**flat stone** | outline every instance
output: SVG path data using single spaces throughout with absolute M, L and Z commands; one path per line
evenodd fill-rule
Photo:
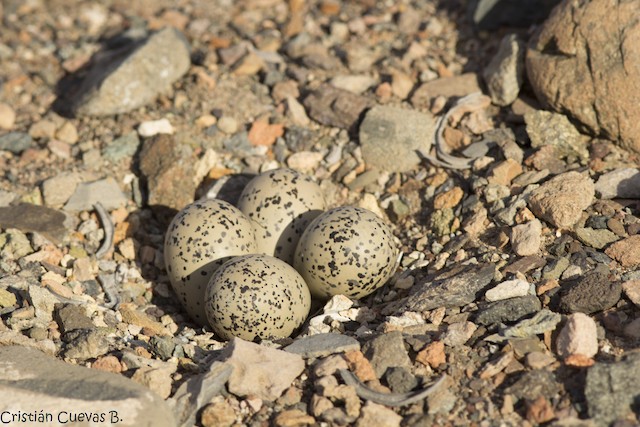
M 546 260 L 540 256 L 534 255 L 530 255 L 519 259 L 510 264 L 505 267 L 502 271 L 506 274 L 519 272 L 524 274 L 532 270 L 546 266 Z
M 597 425 L 609 425 L 617 419 L 635 419 L 636 404 L 640 396 L 640 382 L 636 379 L 640 378 L 640 353 L 628 353 L 623 360 L 613 363 L 597 363 L 587 371 L 585 393 L 588 410 L 588 415 L 596 421 Z
M 402 333 L 398 331 L 394 331 L 384 334 L 382 334 L 365 343 L 363 347 L 363 353 L 370 361 L 376 374 L 377 378 L 381 378 L 390 367 L 403 367 L 411 369 L 411 362 L 405 348 Z
M 638 307 L 640 307 L 640 279 L 633 280 L 628 280 L 622 284 L 622 288 L 626 296 Z
M 360 349 L 360 343 L 354 338 L 345 335 L 333 333 L 322 333 L 305 337 L 297 340 L 283 349 L 288 352 L 298 354 L 305 358 L 315 358 L 327 356 L 332 354 L 345 352 Z
M 538 148 L 546 146 L 553 146 L 560 157 L 575 156 L 583 160 L 588 160 L 587 140 L 575 127 L 568 119 L 565 115 L 542 110 L 535 110 L 525 114 L 526 129 L 533 148 Z
M 575 313 L 567 317 L 567 321 L 557 336 L 556 343 L 557 352 L 561 357 L 565 358 L 575 354 L 583 355 L 590 358 L 596 355 L 598 351 L 597 326 L 595 321 L 588 315 L 581 313 Z
M 586 245 L 597 249 L 601 249 L 610 244 L 620 239 L 616 234 L 607 229 L 594 229 L 590 227 L 585 227 L 583 228 L 576 228 L 575 232 L 578 239 Z
M 64 347 L 64 358 L 84 360 L 96 358 L 105 354 L 109 351 L 110 347 L 109 341 L 104 330 L 93 327 L 92 329 L 76 329 L 68 332 L 64 335 L 64 339 L 68 341 Z
M 446 331 L 441 337 L 442 342 L 450 347 L 454 347 L 464 345 L 471 337 L 476 330 L 478 326 L 472 322 L 466 321 L 461 322 L 456 322 L 449 325 L 448 326 Z
M 136 132 L 130 132 L 117 138 L 109 143 L 102 151 L 102 157 L 107 161 L 115 163 L 120 161 L 125 158 L 132 159 L 140 144 L 140 140 Z
M 389 106 L 375 106 L 367 112 L 359 128 L 359 135 L 363 158 L 368 165 L 383 170 L 391 172 L 405 172 L 419 164 L 421 160 L 415 150 L 429 151 L 431 138 L 435 131 L 435 121 L 430 114 Z
M 26 133 L 20 132 L 10 132 L 0 136 L 0 150 L 8 151 L 15 154 L 19 154 L 21 153 L 32 145 L 33 141 L 30 135 Z
M 42 194 L 44 202 L 47 206 L 56 207 L 61 206 L 69 200 L 75 191 L 77 185 L 81 182 L 81 178 L 77 173 L 71 172 L 65 172 L 49 178 L 42 183 Z
M 537 254 L 540 249 L 542 241 L 542 224 L 537 218 L 524 224 L 520 224 L 512 227 L 510 240 L 513 251 L 520 256 L 529 256 Z
M 236 416 L 235 412 L 229 403 L 225 401 L 216 401 L 206 406 L 202 411 L 200 418 L 201 422 L 204 427 L 231 427 L 236 421 Z
M 539 311 L 543 307 L 540 301 L 534 294 L 525 296 L 492 302 L 485 305 L 480 308 L 475 320 L 478 323 L 485 325 L 508 322 L 514 322 Z
M 169 333 L 160 322 L 155 321 L 147 314 L 137 309 L 133 304 L 127 303 L 122 303 L 118 308 L 124 322 L 138 326 L 142 328 L 146 328 L 153 332 L 156 335 L 169 335 Z
M 488 182 L 491 184 L 495 184 L 507 186 L 511 184 L 512 180 L 521 174 L 523 170 L 521 163 L 513 159 L 508 158 L 508 159 L 498 163 L 492 168 L 490 173 L 487 178 Z
M 507 337 L 520 338 L 525 338 L 541 334 L 545 332 L 554 330 L 556 326 L 562 319 L 561 315 L 544 308 L 530 318 L 522 320 L 515 325 L 507 328 L 503 331 L 503 335 Z
M 153 101 L 159 94 L 167 91 L 175 81 L 184 75 L 190 67 L 190 48 L 186 39 L 179 31 L 171 27 L 167 27 L 140 41 L 133 42 L 116 50 L 101 52 L 100 60 L 95 62 L 82 82 L 77 95 L 72 101 L 73 114 L 80 115 L 103 116 L 129 112 Z
M 15 123 L 16 116 L 15 112 L 8 104 L 4 103 L 0 103 L 0 129 L 8 130 L 12 129 Z
M 478 299 L 481 293 L 493 280 L 496 267 L 492 264 L 481 264 L 479 265 L 457 267 L 449 271 L 436 276 L 433 280 L 426 280 L 413 286 L 412 293 L 403 307 L 402 311 L 414 311 L 419 312 L 431 310 L 440 307 L 460 307 Z
M 557 176 L 546 182 L 532 192 L 529 198 L 528 203 L 531 210 L 538 218 L 543 219 L 560 228 L 570 228 L 579 220 L 583 210 L 590 206 L 594 199 L 595 193 L 594 184 L 588 176 L 572 171 Z
M 146 138 L 160 134 L 173 134 L 175 130 L 167 118 L 161 118 L 163 119 L 153 120 L 147 121 L 140 123 L 137 130 L 139 135 L 144 138 Z
M 421 350 L 416 356 L 416 361 L 435 369 L 442 364 L 446 362 L 445 346 L 443 341 L 439 340 L 430 343 Z
M 306 364 L 300 355 L 255 344 L 234 337 L 224 351 L 226 358 L 226 362 L 235 368 L 229 379 L 228 386 L 229 391 L 237 396 L 242 397 L 253 395 L 267 401 L 273 401 L 279 397 L 303 371 Z
M 640 170 L 635 168 L 621 168 L 606 173 L 600 176 L 595 185 L 595 189 L 602 199 L 623 198 L 636 199 L 640 199 Z
M 144 386 L 155 393 L 163 399 L 167 399 L 171 395 L 173 381 L 171 376 L 176 370 L 175 364 L 174 366 L 159 368 L 144 366 L 137 369 L 131 378 L 135 382 Z
M 416 89 L 411 97 L 411 103 L 415 108 L 424 109 L 429 109 L 434 99 L 440 96 L 447 98 L 456 97 L 462 97 L 475 92 L 482 92 L 479 81 L 478 75 L 474 73 L 467 73 L 457 76 L 439 78 L 422 84 Z
M 194 175 L 193 170 L 196 159 L 190 146 L 182 142 L 176 137 L 162 134 L 145 140 L 140 153 L 140 170 L 146 179 L 148 188 L 148 204 L 152 206 L 163 206 L 172 208 L 176 210 L 180 210 L 193 201 L 197 185 L 194 181 Z
M 121 375 L 109 373 L 61 362 L 36 350 L 14 346 L 0 347 L 0 392 L 4 397 L 0 402 L 0 412 L 16 413 L 16 412 L 51 415 L 51 420 L 41 424 L 50 425 L 61 421 L 67 424 L 70 410 L 74 414 L 89 413 L 103 415 L 106 421 L 121 426 L 146 426 L 174 427 L 176 423 L 169 407 L 163 400 L 150 391 Z M 102 424 L 102 420 L 97 420 L 94 424 Z
M 483 75 L 490 95 L 494 104 L 502 106 L 506 106 L 512 103 L 517 99 L 523 80 L 525 44 L 514 34 L 509 34 L 502 39 L 499 46 L 498 51 L 484 70 Z
M 505 389 L 505 393 L 511 394 L 520 399 L 535 400 L 539 396 L 543 396 L 550 399 L 560 392 L 560 385 L 556 380 L 553 372 L 543 369 L 539 369 L 526 372 L 513 384 Z
M 21 204 L 0 208 L 0 227 L 5 229 L 10 228 L 16 228 L 24 232 L 36 232 L 41 234 L 54 243 L 60 243 L 64 240 L 68 233 L 68 229 L 65 225 L 66 215 L 58 210 L 28 203 L 19 203 Z
M 81 306 L 73 304 L 68 304 L 57 310 L 57 320 L 61 333 L 64 333 L 78 329 L 88 329 L 96 327 L 88 316 L 87 316 L 85 311 Z
M 119 186 L 113 178 L 109 177 L 104 179 L 87 183 L 78 184 L 74 192 L 65 205 L 63 209 L 70 212 L 87 211 L 93 210 L 96 203 L 100 202 L 105 209 L 109 211 L 114 210 L 125 205 L 127 200 Z
M 593 271 L 583 276 L 563 284 L 560 299 L 560 307 L 563 311 L 571 313 L 579 312 L 589 314 L 605 310 L 614 306 L 620 300 L 622 289 L 621 283 L 612 279 L 609 274 L 598 271 Z
M 418 384 L 417 378 L 412 374 L 410 370 L 404 367 L 392 367 L 387 369 L 384 377 L 391 390 L 396 393 L 405 393 L 414 389 Z
M 628 237 L 613 244 L 605 250 L 605 254 L 619 262 L 624 267 L 635 267 L 640 265 L 640 234 Z
M 382 426 L 387 427 L 400 427 L 402 419 L 402 416 L 399 415 L 391 409 L 379 404 L 369 401 L 362 407 L 361 415 L 355 425 L 358 427 Z
M 490 289 L 485 294 L 485 299 L 490 302 L 524 296 L 528 294 L 531 286 L 526 280 L 514 279 L 502 282 Z
M 304 99 L 303 103 L 311 117 L 318 122 L 325 125 L 346 129 L 351 132 L 355 132 L 359 121 L 364 110 L 370 106 L 370 102 L 366 98 L 344 90 L 338 89 L 328 84 L 324 84 Z
M 345 90 L 356 94 L 360 94 L 364 92 L 376 84 L 377 80 L 369 75 L 355 75 L 339 75 L 334 77 L 330 80 L 331 85 L 339 89 Z

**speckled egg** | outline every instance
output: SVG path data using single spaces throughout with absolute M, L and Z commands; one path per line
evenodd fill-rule
M 191 317 L 201 325 L 207 325 L 204 303 L 206 286 L 215 271 L 226 261 L 234 256 L 255 253 L 257 249 L 253 229 L 250 221 L 242 212 L 228 202 L 216 199 L 195 201 L 186 207 L 174 217 L 165 236 L 164 249 L 164 259 L 170 281 L 183 306 Z
M 209 323 L 217 335 L 224 339 L 235 337 L 247 340 L 262 339 L 276 339 L 290 336 L 306 319 L 310 311 L 311 299 L 309 289 L 300 275 L 289 265 L 280 259 L 262 254 L 252 254 L 233 258 L 221 266 L 209 282 L 206 293 L 206 312 Z
M 294 252 L 300 237 L 310 222 L 326 209 L 326 203 L 321 189 L 310 177 L 290 169 L 277 169 L 260 174 L 247 184 L 240 197 L 238 203 L 239 209 L 249 217 L 255 230 L 258 252 L 274 256 L 292 265 Z
M 294 266 L 304 279 L 314 297 L 325 299 L 340 294 L 353 298 L 364 297 L 384 285 L 394 272 L 396 266 L 397 250 L 391 231 L 381 218 L 372 212 L 362 208 L 348 206 L 335 208 L 320 215 L 309 225 L 300 240 L 294 258 Z

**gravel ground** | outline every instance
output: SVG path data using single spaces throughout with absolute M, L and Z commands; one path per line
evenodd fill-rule
M 11 397 L 0 406 L 8 414 L 50 413 L 60 423 L 60 412 L 81 413 L 79 399 L 110 404 L 91 411 L 107 415 L 95 425 L 457 426 L 546 425 L 567 426 L 638 425 L 640 320 L 640 175 L 638 155 L 600 137 L 589 136 L 566 115 L 543 110 L 524 74 L 524 49 L 538 27 L 530 22 L 520 28 L 478 29 L 470 20 L 468 2 L 351 0 L 135 1 L 8 0 L 0 4 L 0 299 L 0 367 L 0 393 Z M 171 288 L 163 260 L 163 236 L 172 217 L 187 204 L 205 196 L 235 203 L 245 185 L 255 174 L 285 166 L 310 175 L 323 190 L 329 208 L 350 204 L 374 211 L 390 226 L 402 254 L 392 279 L 374 293 L 357 301 L 340 295 L 314 303 L 309 318 L 294 337 L 273 341 L 224 340 L 190 320 Z M 69 369 L 62 392 L 44 381 Z M 48 425 L 37 419 L 13 418 L 7 424 Z M 139 410 L 126 406 L 123 393 L 137 401 Z M 86 372 L 105 374 L 97 387 Z M 11 372 L 43 380 L 19 382 Z M 114 409 L 122 422 L 108 421 Z

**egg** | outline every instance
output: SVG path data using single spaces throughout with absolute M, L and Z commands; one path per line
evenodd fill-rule
M 210 325 L 216 334 L 225 340 L 235 337 L 251 341 L 256 338 L 265 339 L 274 339 L 288 337 L 304 322 L 310 312 L 311 298 L 309 290 L 301 276 L 288 264 L 277 258 L 262 254 L 252 254 L 233 258 L 220 267 L 207 286 L 206 295 L 206 314 Z
M 206 287 L 214 272 L 226 261 L 234 256 L 255 253 L 257 249 L 252 224 L 242 212 L 228 202 L 216 199 L 210 199 L 195 202 L 187 206 L 174 217 L 165 236 L 164 249 L 165 264 L 171 284 L 181 303 L 192 319 L 202 325 L 206 325 L 206 317 L 204 303 Z
M 258 252 L 274 256 L 291 264 L 295 250 L 300 237 L 309 223 L 322 212 L 326 209 L 326 202 L 321 189 L 310 177 L 290 169 L 277 169 L 260 174 L 247 184 L 240 196 L 237 206 L 252 222 L 256 236 Z
M 332 209 L 316 217 L 307 228 L 299 241 L 294 258 L 294 267 L 302 275 L 314 297 L 325 299 L 340 294 L 353 298 L 364 297 L 384 285 L 394 272 L 396 266 L 397 250 L 391 231 L 381 218 L 372 212 L 362 208 L 345 206 Z

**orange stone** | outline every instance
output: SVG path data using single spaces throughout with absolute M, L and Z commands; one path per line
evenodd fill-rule
M 366 359 L 362 352 L 358 350 L 355 350 L 344 353 L 343 356 L 348 365 L 350 370 L 363 382 L 367 381 L 371 381 L 377 379 L 375 372 L 371 364 L 368 359 Z
M 277 138 L 282 136 L 284 133 L 284 128 L 282 124 L 269 124 L 267 119 L 260 119 L 255 121 L 252 125 L 248 135 L 248 138 L 251 144 L 255 146 L 270 146 L 274 144 Z
M 441 364 L 446 362 L 446 356 L 444 350 L 444 343 L 441 341 L 434 341 L 428 345 L 418 353 L 416 357 L 416 361 L 433 368 L 437 368 Z

